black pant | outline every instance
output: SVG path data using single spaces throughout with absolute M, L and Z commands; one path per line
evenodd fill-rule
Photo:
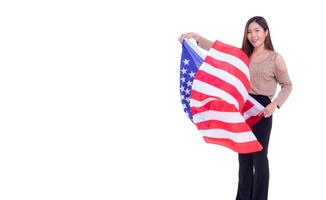
M 269 175 L 269 166 L 267 157 L 269 140 L 272 127 L 272 116 L 268 118 L 263 118 L 256 124 L 252 128 L 254 134 L 263 147 L 262 151 L 256 153 L 244 154 L 239 154 L 239 177 L 238 190 L 236 200 L 267 200 L 268 195 Z M 271 102 L 269 98 L 265 96 L 259 95 L 250 95 L 254 98 L 264 106 L 266 106 Z

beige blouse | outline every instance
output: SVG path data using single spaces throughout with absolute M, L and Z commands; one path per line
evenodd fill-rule
M 270 52 L 269 56 L 264 60 L 258 63 L 250 61 L 250 65 L 249 69 L 250 73 L 250 85 L 251 87 L 249 93 L 263 95 L 268 96 L 272 100 L 276 92 L 277 84 L 280 84 L 281 89 L 277 96 L 274 100 L 280 108 L 282 106 L 288 97 L 292 89 L 292 83 L 290 79 L 287 71 L 283 71 L 279 70 L 276 66 L 275 61 L 279 53 L 274 52 Z

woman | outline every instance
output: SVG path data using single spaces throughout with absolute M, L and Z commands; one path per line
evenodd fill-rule
M 279 53 L 275 52 L 273 46 L 268 25 L 265 19 L 259 16 L 255 16 L 248 20 L 245 28 L 242 45 L 242 50 L 246 53 L 250 60 L 250 95 L 265 107 L 263 111 L 264 117 L 257 124 L 252 127 L 253 132 L 263 147 L 263 151 L 247 154 L 239 154 L 239 177 L 238 190 L 236 200 L 267 200 L 269 179 L 268 149 L 269 139 L 272 127 L 272 115 L 277 107 L 280 108 L 284 103 L 288 97 L 292 89 L 292 84 L 289 77 L 285 63 L 282 57 Z M 192 38 L 196 40 L 198 45 L 205 50 L 209 50 L 213 42 L 195 33 L 186 33 L 179 36 L 179 41 Z M 281 85 L 281 89 L 275 99 L 274 97 L 276 92 L 277 84 Z

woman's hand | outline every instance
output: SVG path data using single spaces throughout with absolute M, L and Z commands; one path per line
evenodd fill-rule
M 192 38 L 196 40 L 197 42 L 200 36 L 198 34 L 191 32 L 187 33 L 185 33 L 180 35 L 178 39 L 181 43 L 184 39 L 191 39 Z
M 275 102 L 273 102 L 271 103 L 265 107 L 263 111 L 261 112 L 263 113 L 265 118 L 267 118 L 271 116 L 274 112 L 278 104 Z

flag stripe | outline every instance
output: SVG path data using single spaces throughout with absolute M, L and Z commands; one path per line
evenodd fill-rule
M 223 70 L 238 79 L 243 86 L 242 87 L 246 88 L 246 90 L 247 92 L 250 88 L 250 83 L 245 74 L 237 68 L 229 63 L 223 61 L 217 60 L 212 57 L 208 55 L 205 59 L 205 63 L 206 63 L 212 66 L 221 70 Z
M 257 123 L 263 116 L 264 118 L 264 115 L 263 114 L 259 114 L 261 115 L 253 116 L 251 117 L 246 119 L 246 123 L 251 127 Z
M 237 100 L 231 95 L 223 90 L 222 90 L 207 83 L 195 79 L 193 83 L 192 89 L 204 94 L 215 97 L 223 99 L 227 102 L 234 105 L 239 109 L 239 104 Z
M 240 110 L 241 114 L 243 114 L 249 110 L 253 107 L 254 107 L 254 104 L 252 102 L 248 101 L 246 101 L 241 111 Z
M 237 112 L 227 112 L 217 111 L 213 111 L 209 110 L 211 111 L 206 111 L 193 115 L 194 122 L 197 123 L 209 120 L 217 120 L 226 122 L 231 123 L 238 123 L 245 122 L 245 121 L 241 115 Z
M 254 152 L 259 151 L 263 148 L 262 147 L 258 141 L 254 141 L 242 143 L 236 143 L 233 141 L 229 139 L 217 138 L 215 138 L 204 136 L 204 140 L 208 143 L 216 144 L 224 146 L 230 149 L 239 153 L 250 153 Z
M 194 115 L 198 113 L 211 110 L 215 111 L 219 111 L 224 112 L 222 111 L 233 112 L 238 112 L 237 108 L 234 107 L 234 105 L 230 104 L 227 103 L 222 100 L 209 98 L 209 102 L 206 103 L 204 99 L 202 106 L 198 106 L 196 107 L 192 106 L 191 109 L 192 114 Z M 200 104 L 199 102 L 198 104 Z
M 244 122 L 242 123 L 229 123 L 221 121 L 215 120 L 210 120 L 202 122 L 196 124 L 197 128 L 201 130 L 216 129 L 224 129 L 231 132 L 237 133 L 242 132 L 246 132 L 251 131 L 251 129 L 248 125 L 248 124 Z
M 252 97 L 253 96 L 248 95 L 248 99 L 250 103 L 254 104 L 254 108 L 257 110 L 261 110 L 264 109 L 264 106 L 263 106 Z
M 257 109 L 254 107 L 251 108 L 253 109 L 250 109 L 243 114 L 244 119 L 248 119 L 250 117 L 258 115 L 261 111 Z
M 225 53 L 218 50 L 219 49 L 211 48 L 208 54 L 212 57 L 217 60 L 218 60 L 229 63 L 237 68 L 245 74 L 248 80 L 249 80 L 249 69 L 243 61 L 237 57 L 230 54 Z
M 245 53 L 240 49 L 235 47 L 221 42 L 217 40 L 216 40 L 212 46 L 212 49 L 214 49 L 221 52 L 228 54 L 229 54 L 235 57 L 235 60 L 241 60 L 241 62 L 245 65 L 242 67 L 247 67 L 245 68 L 249 69 L 249 59 Z
M 246 89 L 241 81 L 229 73 L 225 72 L 225 71 L 212 66 L 204 62 L 197 73 L 202 70 L 206 72 L 231 84 L 234 85 L 235 89 L 239 91 L 243 97 L 244 100 L 247 100 L 247 96 L 248 94 L 247 89 Z M 196 76 L 195 78 L 197 78 Z
M 189 51 L 189 54 L 195 59 L 199 61 L 200 60 L 205 60 L 203 59 L 207 56 L 202 53 L 204 52 L 202 52 L 196 48 L 194 44 L 191 42 L 187 40 L 186 39 L 184 44 L 187 49 L 191 48 L 194 51 Z
M 192 90 L 191 93 L 191 99 L 199 101 L 203 101 L 208 98 L 217 99 L 215 100 L 221 99 L 221 98 L 205 94 L 202 93 L 195 90 Z
M 193 115 L 197 113 L 194 111 L 193 110 L 199 107 L 205 106 L 207 104 L 212 101 L 220 101 L 215 98 L 209 97 L 211 98 L 207 98 L 202 101 L 198 101 L 194 99 L 190 99 L 190 104 L 192 108 L 192 113 Z
M 221 129 L 211 129 L 209 130 L 202 130 L 199 132 L 203 135 L 201 136 L 205 136 L 213 138 L 218 138 L 229 139 L 233 141 L 233 142 L 240 143 L 254 141 L 256 140 L 256 138 L 252 133 L 251 131 L 245 132 L 235 133 L 231 132 Z
M 241 94 L 234 84 L 230 84 L 230 83 L 225 81 L 225 79 L 220 79 L 220 78 L 210 74 L 205 71 L 199 70 L 198 71 L 196 77 L 196 79 L 206 83 L 208 83 L 215 87 L 220 89 L 226 92 L 234 97 L 238 102 L 241 108 L 245 102 L 246 95 L 245 97 L 244 94 Z

